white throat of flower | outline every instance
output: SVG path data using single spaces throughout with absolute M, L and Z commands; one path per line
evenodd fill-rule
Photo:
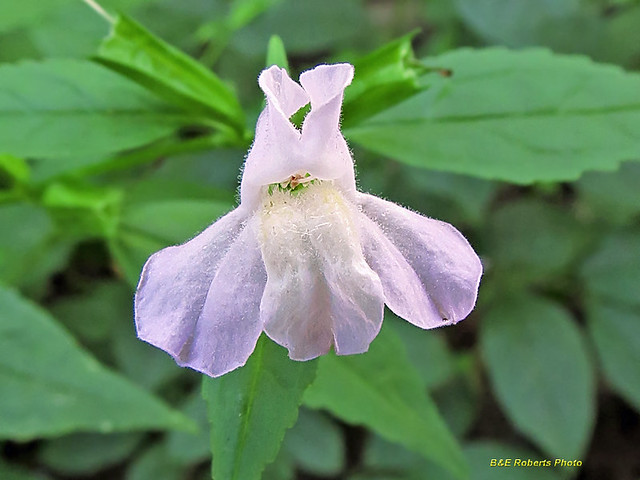
M 264 197 L 260 218 L 261 246 L 266 268 L 269 275 L 278 275 L 295 274 L 295 270 L 301 265 L 311 263 L 337 265 L 343 263 L 350 266 L 355 261 L 366 265 L 361 249 L 358 233 L 354 220 L 352 207 L 331 181 L 323 181 L 304 176 L 285 181 L 285 187 L 271 189 Z

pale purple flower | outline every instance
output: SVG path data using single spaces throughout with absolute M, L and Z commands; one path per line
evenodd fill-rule
M 268 102 L 257 123 L 256 137 L 245 163 L 241 186 L 241 204 L 184 245 L 168 247 L 152 255 L 144 267 L 136 295 L 135 315 L 138 337 L 170 353 L 178 363 L 216 377 L 244 365 L 263 331 L 274 341 L 287 348 L 293 360 L 308 360 L 325 354 L 332 348 L 340 355 L 364 353 L 380 330 L 385 304 L 400 317 L 424 329 L 455 323 L 465 318 L 474 307 L 482 268 L 479 258 L 462 235 L 451 225 L 422 216 L 392 203 L 356 190 L 353 160 L 338 126 L 343 93 L 353 78 L 353 68 L 350 64 L 321 65 L 300 75 L 300 85 L 289 78 L 285 70 L 272 66 L 261 73 L 259 82 Z M 308 102 L 312 105 L 300 132 L 288 119 Z

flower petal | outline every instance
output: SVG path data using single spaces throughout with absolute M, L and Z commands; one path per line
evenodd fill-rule
M 324 354 L 333 344 L 338 354 L 363 353 L 380 329 L 384 306 L 382 286 L 378 277 L 366 263 L 359 244 L 357 229 L 353 222 L 354 209 L 331 184 L 309 185 L 298 197 L 285 193 L 273 193 L 261 216 L 262 250 L 268 277 L 261 308 L 265 331 L 273 340 L 289 349 L 290 357 L 297 360 L 306 360 Z
M 307 94 L 298 84 L 289 78 L 287 71 L 274 66 L 262 72 L 259 78 L 259 83 L 266 95 L 267 103 L 257 122 L 254 142 L 247 156 L 242 178 L 241 193 L 241 202 L 250 209 L 256 208 L 259 199 L 261 187 L 282 181 L 294 173 L 305 168 L 303 160 L 305 153 L 300 144 L 301 134 L 290 121 L 289 117 L 309 101 Z
M 210 286 L 202 312 L 193 331 L 192 337 L 182 350 L 177 360 L 179 364 L 190 367 L 214 377 L 222 375 L 245 364 L 252 352 L 261 333 L 263 324 L 260 318 L 260 304 L 267 278 L 257 238 L 257 218 L 248 220 L 247 226 L 236 239 L 224 257 Z
M 379 226 L 365 215 L 361 213 L 357 218 L 360 225 L 360 236 L 365 257 L 368 264 L 378 275 L 382 283 L 386 304 L 397 315 L 422 328 L 431 328 L 443 326 L 443 320 L 436 306 L 429 296 L 420 278 L 399 250 L 385 235 Z
M 177 358 L 191 336 L 204 305 L 210 285 L 219 267 L 219 263 L 238 234 L 242 231 L 247 214 L 244 209 L 238 208 L 221 218 L 193 239 L 182 245 L 169 247 L 157 252 L 149 258 L 144 267 L 135 297 L 135 321 L 139 338 L 160 348 Z
M 276 66 L 272 66 L 261 73 L 258 80 L 260 86 L 267 98 L 267 102 L 271 103 L 275 108 L 283 113 L 284 117 L 288 119 L 301 108 L 310 101 L 309 95 L 298 83 L 291 79 L 285 69 Z
M 311 106 L 316 109 L 321 107 L 329 103 L 336 98 L 342 99 L 344 89 L 351 83 L 354 73 L 354 68 L 351 64 L 345 63 L 340 64 L 324 65 L 319 65 L 312 69 L 304 72 L 300 76 L 300 83 L 310 98 Z M 339 112 L 338 110 L 338 116 L 334 118 L 335 122 L 335 128 L 338 128 Z
M 344 89 L 351 83 L 353 76 L 353 66 L 349 64 L 337 64 L 335 65 L 320 65 L 313 69 L 302 73 L 300 77 L 300 82 L 309 95 L 311 103 L 311 110 L 304 121 L 302 129 L 302 147 L 307 154 L 303 160 L 305 164 L 304 170 L 318 178 L 336 181 L 344 192 L 355 193 L 355 180 L 353 162 L 346 142 L 339 129 L 339 123 Z
M 456 323 L 466 317 L 474 307 L 482 269 L 480 260 L 467 241 L 454 227 L 446 223 L 424 217 L 392 203 L 367 194 L 359 194 L 359 202 L 363 213 L 378 224 L 386 235 L 412 267 L 420 279 L 445 322 Z M 413 323 L 412 318 L 406 318 Z

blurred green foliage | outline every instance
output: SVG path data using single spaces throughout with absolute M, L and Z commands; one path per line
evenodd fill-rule
M 640 437 L 640 128 L 640 3 L 636 0 L 361 0 L 104 0 L 100 3 L 116 22 L 112 25 L 79 0 L 0 2 L 0 454 L 0 479 L 61 479 L 196 480 L 211 478 L 212 447 L 215 480 L 261 478 L 275 480 L 318 478 L 360 480 L 638 478 L 640 465 L 633 448 Z M 245 368 L 204 384 L 206 407 L 198 373 L 179 369 L 166 354 L 135 339 L 131 301 L 143 262 L 155 250 L 188 240 L 234 206 L 240 169 L 263 103 L 256 79 L 266 60 L 289 68 L 293 76 L 317 63 L 348 61 L 356 66 L 355 82 L 345 92 L 343 127 L 354 153 L 361 188 L 460 227 L 482 257 L 486 272 L 475 312 L 458 326 L 426 333 L 388 314 L 385 327 L 367 355 L 341 358 L 329 355 L 312 364 L 292 364 L 275 345 L 266 342 Z M 490 468 L 491 458 L 581 460 L 580 468 Z

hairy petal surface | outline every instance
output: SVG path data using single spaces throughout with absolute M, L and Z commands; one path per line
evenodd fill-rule
M 439 327 L 445 324 L 436 305 L 431 299 L 425 287 L 417 273 L 398 249 L 386 236 L 379 225 L 361 212 L 357 218 L 360 229 L 360 236 L 363 250 L 367 263 L 377 273 L 381 280 L 384 292 L 385 302 L 394 313 L 413 324 L 425 329 Z
M 417 274 L 442 318 L 442 324 L 455 323 L 465 318 L 471 311 L 475 304 L 482 268 L 480 260 L 465 238 L 451 224 L 427 218 L 389 202 L 368 194 L 359 194 L 358 199 L 362 212 L 379 225 L 386 236 L 404 257 Z M 419 326 L 423 325 L 415 323 L 410 316 L 407 320 Z
M 205 303 L 209 287 L 219 267 L 220 262 L 235 239 L 243 229 L 247 215 L 244 209 L 238 208 L 221 218 L 196 237 L 182 245 L 168 247 L 153 254 L 145 264 L 135 297 L 135 319 L 138 337 L 170 353 L 174 358 L 178 358 L 185 344 L 190 340 Z
M 284 118 L 288 119 L 301 108 L 310 102 L 310 97 L 303 87 L 289 77 L 285 69 L 276 66 L 272 66 L 261 73 L 258 80 L 259 85 L 265 94 L 268 103 L 274 106 L 274 108 L 281 112 Z
M 180 352 L 178 363 L 190 367 L 214 377 L 219 376 L 245 364 L 254 349 L 263 327 L 260 317 L 260 303 L 266 282 L 266 274 L 257 237 L 257 219 L 252 217 L 225 255 L 208 290 L 207 297 L 200 316 L 193 330 L 193 336 Z
M 302 87 L 290 79 L 286 71 L 276 66 L 274 66 L 262 72 L 259 78 L 259 84 L 266 96 L 266 105 L 257 122 L 255 140 L 247 157 L 242 178 L 241 195 L 242 203 L 252 209 L 258 204 L 260 187 L 281 181 L 304 167 L 303 160 L 305 153 L 300 142 L 301 134 L 289 120 L 290 116 L 303 106 L 309 102 L 309 97 Z
M 268 279 L 261 307 L 266 333 L 275 341 L 288 348 L 291 359 L 306 360 L 326 353 L 333 344 L 338 354 L 363 353 L 380 330 L 384 305 L 382 286 L 378 277 L 368 266 L 361 251 L 356 227 L 353 222 L 354 209 L 329 182 L 309 186 L 300 195 L 292 195 L 287 192 L 278 192 L 266 198 L 261 215 L 261 243 Z
M 313 69 L 302 73 L 300 77 L 300 82 L 310 97 L 311 109 L 304 121 L 302 129 L 302 148 L 310 154 L 305 157 L 305 170 L 318 178 L 333 180 L 346 193 L 355 192 L 355 186 L 354 165 L 346 142 L 339 128 L 340 116 L 344 90 L 352 82 L 354 71 L 353 66 L 349 64 L 338 64 L 334 65 L 320 65 Z

